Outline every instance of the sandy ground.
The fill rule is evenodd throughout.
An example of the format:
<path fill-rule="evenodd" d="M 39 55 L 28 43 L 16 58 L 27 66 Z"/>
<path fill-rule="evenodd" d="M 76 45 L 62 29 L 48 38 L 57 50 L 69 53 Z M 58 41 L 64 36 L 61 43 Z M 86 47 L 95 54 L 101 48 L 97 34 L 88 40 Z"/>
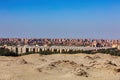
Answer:
<path fill-rule="evenodd" d="M 82 54 L 71 54 L 73 55 L 67 54 L 61 54 L 45 55 L 41 55 L 35 54 L 27 55 L 19 57 L 8 57 L 0 56 L 0 80 L 120 80 L 120 57 L 113 56 L 106 54 L 102 54 L 98 53 L 93 55 L 91 54 L 84 54 L 80 53 Z"/>

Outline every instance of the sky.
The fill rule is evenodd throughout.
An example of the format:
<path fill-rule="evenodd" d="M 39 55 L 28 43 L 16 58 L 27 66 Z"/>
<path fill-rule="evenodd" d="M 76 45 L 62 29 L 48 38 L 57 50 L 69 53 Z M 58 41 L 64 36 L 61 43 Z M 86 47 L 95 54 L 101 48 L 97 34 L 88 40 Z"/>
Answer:
<path fill-rule="evenodd" d="M 7 38 L 7 37 L 12 38 L 10 37 L 16 38 L 20 37 L 21 38 L 90 38 L 109 39 L 120 39 L 120 0 L 0 0 L 0 37 Z"/>

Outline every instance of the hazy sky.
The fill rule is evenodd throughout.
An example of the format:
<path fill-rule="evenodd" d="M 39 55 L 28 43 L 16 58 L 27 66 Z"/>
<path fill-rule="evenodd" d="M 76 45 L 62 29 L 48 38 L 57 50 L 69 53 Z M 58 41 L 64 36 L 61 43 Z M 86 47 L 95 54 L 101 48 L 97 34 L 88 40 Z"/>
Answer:
<path fill-rule="evenodd" d="M 0 37 L 14 37 L 37 38 L 84 38 L 97 38 L 116 39 L 120 39 L 120 0 L 0 0 Z"/>

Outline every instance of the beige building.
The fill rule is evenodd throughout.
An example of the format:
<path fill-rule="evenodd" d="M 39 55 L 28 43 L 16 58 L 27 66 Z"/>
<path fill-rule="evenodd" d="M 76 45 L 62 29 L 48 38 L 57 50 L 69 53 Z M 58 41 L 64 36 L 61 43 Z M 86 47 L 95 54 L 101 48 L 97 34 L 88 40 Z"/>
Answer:
<path fill-rule="evenodd" d="M 114 44 L 113 43 L 112 48 L 117 48 L 118 46 L 118 44 Z"/>
<path fill-rule="evenodd" d="M 120 50 L 120 45 L 118 45 L 117 48 L 118 49 Z"/>

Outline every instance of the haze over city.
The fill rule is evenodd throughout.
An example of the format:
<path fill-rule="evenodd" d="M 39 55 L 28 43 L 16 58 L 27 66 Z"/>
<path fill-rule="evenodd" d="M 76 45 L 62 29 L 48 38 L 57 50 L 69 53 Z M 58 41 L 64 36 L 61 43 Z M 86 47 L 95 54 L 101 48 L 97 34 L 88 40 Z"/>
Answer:
<path fill-rule="evenodd" d="M 120 39 L 119 35 L 120 33 L 120 9 L 120 1 L 118 0 L 1 0 L 0 3 L 0 37 L 4 37 L 4 38 L 8 37 L 12 37 L 29 38 L 94 38 L 115 39 Z"/>

